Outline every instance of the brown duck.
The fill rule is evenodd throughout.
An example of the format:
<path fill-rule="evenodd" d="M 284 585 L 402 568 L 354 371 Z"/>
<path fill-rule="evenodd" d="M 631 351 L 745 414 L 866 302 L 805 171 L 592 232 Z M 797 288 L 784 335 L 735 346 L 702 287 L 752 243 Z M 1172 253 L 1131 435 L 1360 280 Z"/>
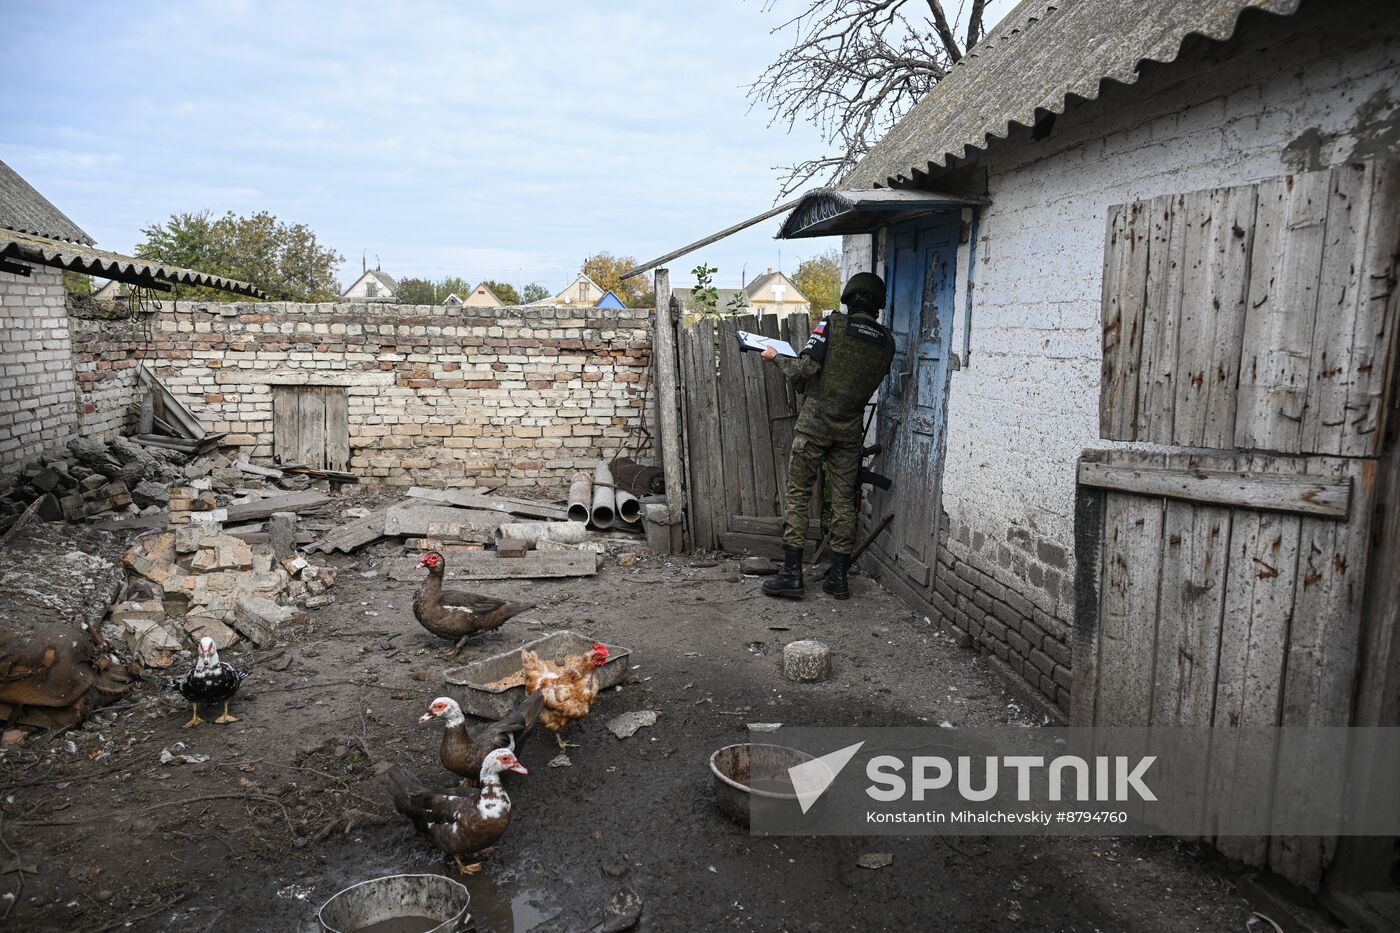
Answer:
<path fill-rule="evenodd" d="M 462 785 L 475 784 L 485 758 L 492 751 L 502 748 L 515 752 L 519 743 L 533 728 L 546 699 L 542 692 L 527 698 L 514 710 L 503 718 L 472 731 L 468 730 L 465 717 L 458 703 L 447 696 L 436 698 L 418 722 L 424 724 L 441 719 L 445 726 L 439 752 L 443 766 L 454 773 L 463 776 Z"/>
<path fill-rule="evenodd" d="M 502 838 L 510 822 L 511 802 L 501 786 L 500 773 L 508 769 L 526 775 L 527 770 L 508 749 L 497 749 L 486 756 L 479 773 L 480 789 L 454 793 L 434 793 L 403 767 L 391 767 L 384 772 L 382 779 L 388 788 L 396 810 L 409 819 L 420 833 L 428 837 L 436 847 L 454 858 L 462 874 L 473 874 L 480 870 L 480 863 L 465 864 L 461 856 L 482 853 Z"/>
<path fill-rule="evenodd" d="M 459 591 L 444 591 L 442 585 L 445 569 L 445 559 L 441 553 L 435 551 L 424 554 L 417 566 L 428 569 L 428 576 L 414 597 L 413 606 L 416 619 L 428 631 L 442 638 L 457 640 L 454 649 L 448 654 L 448 658 L 455 658 L 469 637 L 497 628 L 515 615 L 532 608 L 534 604 L 506 602 L 481 595 Z"/>

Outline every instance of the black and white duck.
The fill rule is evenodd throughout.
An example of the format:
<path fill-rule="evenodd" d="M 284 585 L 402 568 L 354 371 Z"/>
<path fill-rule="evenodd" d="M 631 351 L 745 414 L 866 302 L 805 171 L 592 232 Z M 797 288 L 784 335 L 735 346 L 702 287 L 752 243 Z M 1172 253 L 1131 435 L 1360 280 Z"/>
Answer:
<path fill-rule="evenodd" d="M 207 721 L 199 717 L 199 704 L 223 703 L 223 713 L 212 721 L 222 724 L 239 721 L 228 710 L 228 703 L 238 691 L 247 674 L 220 660 L 213 638 L 205 637 L 200 641 L 198 658 L 192 670 L 185 677 L 172 679 L 168 685 L 170 689 L 178 690 L 192 704 L 193 712 L 192 718 L 184 724 L 185 729 Z"/>

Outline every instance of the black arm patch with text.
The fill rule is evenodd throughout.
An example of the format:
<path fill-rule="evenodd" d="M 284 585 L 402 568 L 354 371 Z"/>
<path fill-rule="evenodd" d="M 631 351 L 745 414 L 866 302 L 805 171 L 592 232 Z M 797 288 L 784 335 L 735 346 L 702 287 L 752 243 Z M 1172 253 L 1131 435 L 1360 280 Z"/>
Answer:
<path fill-rule="evenodd" d="M 824 318 L 811 333 L 807 342 L 800 354 L 808 356 L 820 364 L 824 364 L 828 347 L 827 336 L 828 319 Z"/>

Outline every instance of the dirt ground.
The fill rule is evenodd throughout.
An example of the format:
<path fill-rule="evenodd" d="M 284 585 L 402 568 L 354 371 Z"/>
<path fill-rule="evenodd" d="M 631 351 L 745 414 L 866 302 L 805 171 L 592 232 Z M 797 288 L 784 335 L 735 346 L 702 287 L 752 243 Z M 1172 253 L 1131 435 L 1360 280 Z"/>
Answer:
<path fill-rule="evenodd" d="M 546 767 L 557 751 L 549 734 L 538 730 L 519 752 L 531 773 L 507 784 L 514 803 L 512 827 L 481 873 L 468 881 L 479 931 L 585 931 L 599 923 L 619 871 L 643 899 L 642 931 L 699 930 L 1244 931 L 1251 911 L 1226 876 L 1190 846 L 1167 840 L 982 837 L 881 839 L 752 837 L 716 811 L 706 761 L 715 748 L 744 739 L 746 723 L 912 725 L 1025 723 L 1018 703 L 982 663 L 862 576 L 854 579 L 855 599 L 839 604 L 816 592 L 800 603 L 764 599 L 734 560 L 646 559 L 624 568 L 612 557 L 598 576 L 582 580 L 508 581 L 488 585 L 491 593 L 537 601 L 540 606 L 469 645 L 461 661 L 489 655 L 562 627 L 632 648 L 635 667 L 623 688 L 604 694 L 576 734 L 571 767 Z M 280 648 L 239 651 L 230 659 L 254 672 L 234 706 L 239 723 L 182 729 L 189 707 L 151 682 L 79 729 L 5 750 L 0 769 L 4 781 L 0 891 L 21 890 L 4 926 L 31 931 L 312 931 L 318 904 L 348 884 L 386 873 L 453 870 L 394 813 L 373 775 L 378 764 L 401 763 L 435 785 L 451 781 L 435 758 L 440 729 L 415 722 L 433 697 L 444 692 L 442 643 L 415 624 L 410 606 L 415 584 L 390 581 L 384 567 L 402 548 L 384 545 L 337 559 L 336 601 L 290 632 Z M 800 687 L 782 680 L 776 666 L 783 642 L 817 636 L 833 646 L 837 672 L 828 683 Z M 604 730 L 608 718 L 638 708 L 660 711 L 659 721 L 624 742 Z M 875 872 L 856 865 L 865 851 L 892 851 L 894 864 Z M 161 750 L 208 760 L 161 765 Z"/>

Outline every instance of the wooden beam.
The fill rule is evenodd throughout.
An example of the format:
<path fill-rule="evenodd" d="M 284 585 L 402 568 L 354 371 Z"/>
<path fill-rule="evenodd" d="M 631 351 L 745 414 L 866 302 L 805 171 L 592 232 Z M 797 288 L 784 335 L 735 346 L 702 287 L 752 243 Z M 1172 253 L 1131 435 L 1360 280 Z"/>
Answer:
<path fill-rule="evenodd" d="M 1172 498 L 1195 502 L 1342 519 L 1347 517 L 1351 495 L 1351 483 L 1347 478 L 1317 476 L 1114 465 L 1080 461 L 1077 480 L 1081 485 L 1148 496 Z"/>
<path fill-rule="evenodd" d="M 755 224 L 796 207 L 802 200 L 802 195 L 760 214 L 645 263 L 625 272 L 621 278 L 624 280 L 657 269 L 659 273 L 666 270 L 658 268 L 679 257 L 741 231 Z"/>
<path fill-rule="evenodd" d="M 227 520 L 229 524 L 267 519 L 277 512 L 297 512 L 308 511 L 332 503 L 332 497 L 318 491 L 304 491 L 264 498 L 256 502 L 227 505 Z"/>
<path fill-rule="evenodd" d="M 656 269 L 655 280 L 656 312 L 652 345 L 652 363 L 655 385 L 663 470 L 672 534 L 673 550 L 681 544 L 675 540 L 677 528 L 683 530 L 685 493 L 679 408 L 678 370 L 676 331 L 672 318 L 669 273 L 667 269 Z"/>

